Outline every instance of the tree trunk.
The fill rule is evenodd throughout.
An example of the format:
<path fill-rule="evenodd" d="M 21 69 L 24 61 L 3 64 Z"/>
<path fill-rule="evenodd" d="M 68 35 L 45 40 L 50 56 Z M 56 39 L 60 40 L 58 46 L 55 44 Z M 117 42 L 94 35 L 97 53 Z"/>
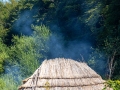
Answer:
<path fill-rule="evenodd" d="M 111 78 L 114 71 L 115 65 L 114 59 L 115 60 L 116 51 L 114 51 L 112 57 L 109 58 L 108 56 L 108 66 L 109 70 L 108 79 L 112 79 Z"/>

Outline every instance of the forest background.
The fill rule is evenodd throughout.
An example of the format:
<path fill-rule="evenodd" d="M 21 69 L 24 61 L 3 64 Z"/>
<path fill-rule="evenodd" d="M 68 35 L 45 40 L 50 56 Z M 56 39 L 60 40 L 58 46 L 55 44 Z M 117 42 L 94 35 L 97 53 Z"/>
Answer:
<path fill-rule="evenodd" d="M 22 80 L 28 77 L 39 67 L 43 60 L 48 59 L 57 58 L 61 57 L 62 58 L 70 58 L 79 61 L 85 62 L 99 74 L 105 79 L 110 80 L 108 82 L 111 87 L 118 88 L 114 90 L 119 90 L 120 88 L 120 30 L 120 4 L 119 0 L 11 0 L 7 1 L 1 0 L 0 3 L 0 90 L 17 90 L 18 86 L 20 85 Z M 110 81 L 114 79 L 116 81 Z"/>

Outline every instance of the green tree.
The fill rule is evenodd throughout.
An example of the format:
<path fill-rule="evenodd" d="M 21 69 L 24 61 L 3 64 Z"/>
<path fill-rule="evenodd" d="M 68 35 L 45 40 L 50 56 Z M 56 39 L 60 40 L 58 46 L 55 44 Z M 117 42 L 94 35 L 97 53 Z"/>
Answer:
<path fill-rule="evenodd" d="M 109 74 L 108 72 L 108 77 L 109 79 L 113 78 L 118 75 L 120 74 L 119 70 L 120 72 L 119 64 L 120 66 L 120 59 L 119 61 L 120 57 L 120 27 L 119 29 L 120 25 L 120 16 L 119 18 L 120 13 L 119 11 L 120 7 L 119 4 L 120 4 L 119 0 L 113 0 L 115 1 L 109 0 L 109 3 L 108 0 L 104 1 L 106 2 L 102 2 L 103 7 L 101 12 L 103 16 L 104 20 L 103 19 L 104 23 L 102 27 L 103 27 L 102 29 L 100 28 L 98 33 L 97 40 L 97 48 L 102 52 L 105 54 L 106 59 L 108 66 Z"/>
<path fill-rule="evenodd" d="M 14 63 L 18 63 L 22 72 L 22 74 L 26 76 L 27 74 L 27 76 L 32 74 L 35 70 L 39 66 L 41 61 L 40 61 L 42 57 L 43 59 L 43 53 L 46 52 L 47 48 L 45 45 L 46 42 L 49 38 L 50 32 L 49 34 L 49 29 L 43 25 L 39 26 L 32 26 L 32 27 L 34 30 L 34 32 L 32 36 L 24 36 L 24 35 L 20 37 L 16 36 L 13 37 L 13 40 L 14 44 L 15 45 L 11 46 L 11 51 L 10 55 L 11 53 L 10 57 L 11 55 L 12 65 L 14 61 Z"/>
<path fill-rule="evenodd" d="M 28 0 L 27 1 L 23 0 L 9 0 L 9 2 L 3 3 L 4 2 L 0 1 L 0 38 L 3 38 L 4 42 L 8 43 L 11 39 L 13 33 L 14 34 L 16 33 L 14 32 L 13 31 L 13 25 L 17 19 L 18 19 L 20 14 L 24 11 L 27 10 L 31 10 L 33 8 L 33 4 L 34 2 L 35 4 L 36 0 L 30 0 L 32 1 Z"/>
<path fill-rule="evenodd" d="M 1 38 L 0 37 L 0 72 L 1 74 L 4 70 L 4 62 L 8 57 L 9 59 L 8 50 L 8 49 L 6 45 L 2 42 Z"/>
<path fill-rule="evenodd" d="M 10 2 L 8 2 L 4 3 L 0 1 L 0 38 L 4 38 L 10 30 L 12 21 L 14 20 L 12 19 L 15 19 L 16 12 L 15 14 L 16 10 L 16 5 L 17 7 L 18 3 L 16 0 L 10 0 Z"/>

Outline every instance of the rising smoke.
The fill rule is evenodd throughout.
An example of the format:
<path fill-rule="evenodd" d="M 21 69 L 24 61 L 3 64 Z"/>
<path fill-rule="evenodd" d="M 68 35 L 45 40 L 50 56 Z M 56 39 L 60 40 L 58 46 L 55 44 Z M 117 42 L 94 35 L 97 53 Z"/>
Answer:
<path fill-rule="evenodd" d="M 47 45 L 49 48 L 49 50 L 46 56 L 47 56 L 47 59 L 53 58 L 57 58 L 61 57 L 74 59 L 79 61 L 83 60 L 81 59 L 82 57 L 84 58 L 84 62 L 88 62 L 90 54 L 91 54 L 93 50 L 92 51 L 91 47 L 94 47 L 96 41 L 94 37 L 95 36 L 92 36 L 91 28 L 95 27 L 95 23 L 98 22 L 100 5 L 99 2 L 91 2 L 89 3 L 85 1 L 83 2 L 77 3 L 79 4 L 76 10 L 69 13 L 71 9 L 70 10 L 68 9 L 63 10 L 63 9 L 68 2 L 70 3 L 68 0 L 67 2 L 59 3 L 58 2 L 58 7 L 56 7 L 56 13 L 51 15 L 55 16 L 52 20 L 48 17 L 50 16 L 46 14 L 47 15 L 43 18 L 45 19 L 40 21 L 37 23 L 37 25 L 44 24 L 50 28 L 52 35 L 47 43 Z M 38 14 L 39 10 L 38 6 L 37 8 L 33 7 L 35 8 L 31 10 L 26 10 L 24 11 L 20 14 L 18 19 L 14 24 L 13 30 L 18 33 L 21 34 L 21 33 L 25 35 L 31 35 L 32 33 L 31 24 L 35 24 L 36 22 L 36 18 L 33 17 L 37 14 Z M 101 60 L 97 60 L 97 63 L 99 63 L 99 67 L 100 67 L 98 72 L 103 70 L 105 67 L 104 68 L 104 62 Z M 49 10 L 48 12 L 47 10 L 46 13 L 50 14 Z M 101 69 L 101 67 L 100 65 L 103 65 Z M 76 12 L 75 14 L 72 13 Z M 62 9 L 60 8 L 61 6 L 62 8 Z M 76 13 L 77 12 L 79 12 L 80 13 Z M 50 21 L 50 23 L 47 22 Z M 61 15 L 58 15 L 59 14 Z"/>

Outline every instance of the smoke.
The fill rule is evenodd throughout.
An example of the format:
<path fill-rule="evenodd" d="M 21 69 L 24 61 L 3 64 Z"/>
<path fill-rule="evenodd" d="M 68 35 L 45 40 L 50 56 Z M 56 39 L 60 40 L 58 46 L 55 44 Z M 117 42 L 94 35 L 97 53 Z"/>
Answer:
<path fill-rule="evenodd" d="M 38 10 L 36 7 L 36 9 L 28 10 L 21 11 L 23 12 L 18 15 L 18 19 L 14 22 L 13 29 L 14 32 L 18 34 L 30 35 L 34 32 L 33 31 L 31 27 L 31 24 L 35 23 L 36 19 L 33 17 L 37 14 Z"/>
<path fill-rule="evenodd" d="M 52 37 L 51 35 L 50 39 L 47 44 L 48 44 L 49 47 L 48 58 L 56 58 L 60 57 L 63 58 L 61 57 L 68 58 L 69 58 L 77 60 L 81 60 L 81 54 L 84 58 L 84 60 L 87 60 L 89 56 L 89 54 L 90 54 L 92 50 L 91 49 L 91 45 L 90 43 L 76 40 L 70 41 L 65 41 L 64 39 L 64 35 L 63 37 L 61 33 L 58 34 L 60 35 L 52 34 Z"/>
<path fill-rule="evenodd" d="M 12 65 L 14 66 L 9 66 L 5 67 L 5 73 L 4 71 L 5 75 L 11 76 L 11 78 L 13 78 L 16 83 L 20 84 L 23 79 L 23 77 L 21 75 L 20 67 L 17 65 Z"/>
<path fill-rule="evenodd" d="M 50 40 L 48 43 L 49 50 L 48 59 L 51 58 L 56 58 L 60 57 L 69 58 L 80 61 L 82 61 L 82 57 L 83 58 L 85 59 L 83 61 L 87 63 L 97 72 L 101 75 L 104 76 L 106 71 L 106 62 L 105 57 L 102 53 L 101 55 L 102 55 L 101 59 L 98 55 L 99 55 L 99 53 L 95 54 L 93 54 L 91 53 L 95 51 L 91 48 L 94 48 L 96 45 L 96 39 L 97 33 L 93 34 L 93 32 L 97 32 L 98 25 L 96 26 L 97 23 L 101 21 L 100 18 L 101 18 L 100 13 L 101 8 L 101 4 L 99 1 L 91 2 L 83 1 L 85 2 L 81 3 L 82 12 L 80 13 L 83 13 L 78 15 L 80 16 L 74 16 L 68 15 L 66 20 L 64 16 L 64 13 L 62 13 L 63 17 L 60 17 L 57 19 L 59 23 L 56 24 L 56 23 L 50 25 L 50 29 L 53 33 L 51 37 L 50 36 Z M 91 61 L 91 59 L 90 55 L 92 54 L 92 57 L 97 57 L 94 59 L 94 63 L 91 64 L 90 59 Z M 66 11 L 65 14 L 66 16 Z"/>
<path fill-rule="evenodd" d="M 81 2 L 80 5 L 82 7 L 77 8 L 77 10 L 82 9 L 80 13 L 74 15 L 72 10 L 72 12 L 71 15 L 67 15 L 67 11 L 64 11 L 64 13 L 62 13 L 63 11 L 58 10 L 58 8 L 63 6 L 58 5 L 57 9 L 59 12 L 56 11 L 57 14 L 53 14 L 57 16 L 53 18 L 55 19 L 50 21 L 52 22 L 48 23 L 47 23 L 50 19 L 48 18 L 49 16 L 50 15 L 46 15 L 46 19 L 42 21 L 41 21 L 38 23 L 45 22 L 42 24 L 46 24 L 50 29 L 52 33 L 48 42 L 46 43 L 49 48 L 49 50 L 47 54 L 47 59 L 63 57 L 61 58 L 70 58 L 76 60 L 82 60 L 82 56 L 84 58 L 84 62 L 88 62 L 90 54 L 94 51 L 91 48 L 92 46 L 93 48 L 96 41 L 92 35 L 91 28 L 95 26 L 95 24 L 98 20 L 100 6 L 99 3 L 95 2 L 96 3 L 87 3 L 85 0 L 82 4 Z M 34 9 L 30 10 L 26 10 L 21 13 L 20 14 L 18 20 L 15 21 L 14 26 L 13 28 L 14 32 L 21 34 L 21 33 L 25 35 L 31 35 L 33 30 L 31 28 L 31 24 L 35 24 L 36 20 L 34 17 L 37 13 L 38 14 L 39 9 L 34 7 Z M 100 65 L 99 66 L 97 70 L 101 72 L 104 68 L 101 68 L 102 65 L 104 65 L 103 59 L 100 60 L 98 59 L 96 64 Z M 56 15 L 61 14 L 58 16 Z M 49 19 L 47 20 L 46 20 L 47 18 Z M 63 5 L 65 5 L 64 3 Z M 77 12 L 76 10 L 75 12 Z M 93 5 L 95 6 L 92 6 Z"/>
<path fill-rule="evenodd" d="M 33 18 L 30 11 L 26 11 L 22 13 L 19 17 L 19 18 L 15 23 L 14 27 L 14 31 L 16 31 L 18 33 L 22 33 L 26 35 L 28 35 L 32 34 L 32 31 L 30 27 L 33 22 Z"/>

